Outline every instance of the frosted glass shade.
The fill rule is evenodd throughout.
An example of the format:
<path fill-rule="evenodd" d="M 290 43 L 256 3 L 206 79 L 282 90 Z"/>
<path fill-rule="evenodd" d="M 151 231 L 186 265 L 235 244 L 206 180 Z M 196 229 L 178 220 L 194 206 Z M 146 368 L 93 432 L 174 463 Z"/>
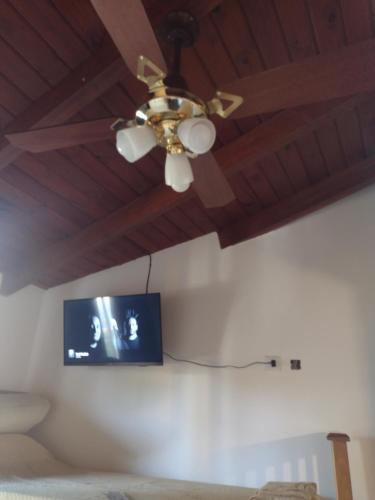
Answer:
<path fill-rule="evenodd" d="M 216 138 L 216 130 L 214 124 L 206 118 L 192 118 L 184 120 L 179 124 L 177 132 L 182 144 L 189 150 L 197 154 L 202 154 L 208 152 L 212 147 Z"/>
<path fill-rule="evenodd" d="M 151 127 L 145 125 L 141 126 L 135 126 L 119 130 L 116 135 L 116 147 L 119 153 L 129 162 L 133 163 L 148 153 L 157 143 L 154 132 Z"/>
<path fill-rule="evenodd" d="M 166 185 L 171 186 L 175 191 L 179 192 L 183 192 L 187 190 L 194 179 L 190 163 L 188 159 L 185 154 L 167 154 L 165 166 L 165 181 Z"/>

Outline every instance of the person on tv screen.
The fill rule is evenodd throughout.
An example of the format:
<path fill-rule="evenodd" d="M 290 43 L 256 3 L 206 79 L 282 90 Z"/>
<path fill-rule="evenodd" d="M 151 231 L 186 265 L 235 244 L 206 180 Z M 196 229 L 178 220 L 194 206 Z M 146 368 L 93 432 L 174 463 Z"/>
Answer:
<path fill-rule="evenodd" d="M 139 349 L 140 345 L 139 332 L 139 315 L 133 310 L 128 310 L 126 314 L 126 318 L 124 324 L 124 335 L 127 349 Z"/>
<path fill-rule="evenodd" d="M 101 338 L 102 332 L 101 323 L 99 317 L 94 315 L 91 320 L 90 328 L 91 336 L 90 348 L 93 349 L 97 349 Z"/>
<path fill-rule="evenodd" d="M 99 316 L 94 315 L 91 317 L 90 330 L 90 336 L 88 354 L 89 358 L 97 362 L 101 362 L 105 351 L 103 334 L 103 328 Z"/>

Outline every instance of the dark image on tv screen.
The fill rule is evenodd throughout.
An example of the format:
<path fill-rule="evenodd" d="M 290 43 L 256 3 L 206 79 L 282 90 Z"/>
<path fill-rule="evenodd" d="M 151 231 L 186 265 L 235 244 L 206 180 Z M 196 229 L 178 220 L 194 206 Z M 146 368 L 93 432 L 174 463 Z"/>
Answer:
<path fill-rule="evenodd" d="M 163 364 L 161 330 L 160 293 L 150 293 L 141 295 L 102 297 L 64 301 L 64 365 L 119 364 Z"/>

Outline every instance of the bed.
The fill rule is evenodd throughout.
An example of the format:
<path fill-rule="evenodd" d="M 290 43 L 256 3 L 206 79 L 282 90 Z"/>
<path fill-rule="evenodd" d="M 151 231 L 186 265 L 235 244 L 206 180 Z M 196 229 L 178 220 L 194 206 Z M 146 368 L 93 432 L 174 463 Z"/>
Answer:
<path fill-rule="evenodd" d="M 31 428 L 42 420 L 48 411 L 49 403 L 43 398 L 19 393 L 17 394 L 0 394 L 0 500 L 63 500 L 67 499 L 86 500 L 222 500 L 318 500 L 323 498 L 316 494 L 316 486 L 310 482 L 288 483 L 271 482 L 260 488 L 248 488 L 147 477 L 118 473 L 104 473 L 89 471 L 72 467 L 56 459 L 46 448 L 26 434 Z M 337 500 L 353 500 L 351 490 L 349 464 L 346 445 L 349 438 L 341 434 L 330 434 L 328 438 L 332 444 L 336 478 Z"/>

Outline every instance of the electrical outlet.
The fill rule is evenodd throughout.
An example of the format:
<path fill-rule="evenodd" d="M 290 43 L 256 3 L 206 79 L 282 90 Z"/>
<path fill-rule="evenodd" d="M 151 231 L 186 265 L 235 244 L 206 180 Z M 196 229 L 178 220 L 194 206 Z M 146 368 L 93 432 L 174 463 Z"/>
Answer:
<path fill-rule="evenodd" d="M 277 371 L 281 371 L 282 364 L 281 363 L 281 357 L 277 356 L 273 356 L 269 355 L 270 356 L 265 356 L 265 361 L 268 362 L 274 361 L 276 362 L 276 366 L 271 366 L 271 364 L 264 365 L 264 366 L 266 370 Z"/>
<path fill-rule="evenodd" d="M 290 364 L 291 370 L 300 370 L 302 369 L 301 360 L 297 359 L 292 359 L 291 361 L 290 359 Z"/>

